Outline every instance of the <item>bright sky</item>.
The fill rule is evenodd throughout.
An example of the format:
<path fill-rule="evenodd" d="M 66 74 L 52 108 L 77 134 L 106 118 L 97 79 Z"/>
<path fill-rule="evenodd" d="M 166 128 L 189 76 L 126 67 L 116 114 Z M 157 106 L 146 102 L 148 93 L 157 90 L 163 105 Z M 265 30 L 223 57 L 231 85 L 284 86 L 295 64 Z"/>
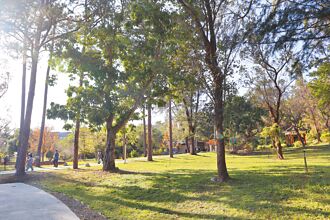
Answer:
<path fill-rule="evenodd" d="M 2 71 L 9 72 L 11 77 L 8 90 L 4 97 L 0 101 L 1 108 L 0 111 L 1 116 L 9 118 L 11 122 L 11 127 L 15 128 L 19 127 L 20 119 L 21 97 L 21 88 L 22 66 L 21 61 L 10 58 L 6 53 L 0 51 L 0 58 L 1 62 L 0 66 Z M 31 128 L 40 127 L 43 102 L 44 85 L 46 73 L 47 63 L 44 55 L 42 60 L 41 58 L 37 74 L 37 80 L 34 100 L 34 104 L 32 117 L 31 124 Z M 58 82 L 55 87 L 49 87 L 48 94 L 48 107 L 51 102 L 57 102 L 55 103 L 65 104 L 66 98 L 65 89 L 69 86 L 69 81 L 65 74 L 60 73 Z M 46 120 L 46 126 L 52 127 L 56 130 L 62 130 L 63 122 L 59 120 Z M 26 100 L 29 86 L 29 81 L 30 75 L 28 69 L 27 73 L 26 94 Z M 3 62 L 4 59 L 8 62 Z"/>

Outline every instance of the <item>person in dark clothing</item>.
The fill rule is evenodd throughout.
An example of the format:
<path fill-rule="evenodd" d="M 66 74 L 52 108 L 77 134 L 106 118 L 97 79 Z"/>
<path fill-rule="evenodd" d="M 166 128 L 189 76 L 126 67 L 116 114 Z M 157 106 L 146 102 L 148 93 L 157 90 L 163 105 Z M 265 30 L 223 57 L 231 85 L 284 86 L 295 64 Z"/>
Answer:
<path fill-rule="evenodd" d="M 58 150 L 56 150 L 54 155 L 53 162 L 54 167 L 58 167 L 59 155 Z"/>
<path fill-rule="evenodd" d="M 4 158 L 4 170 L 6 170 L 6 166 L 8 165 L 9 161 L 9 157 L 7 154 Z"/>

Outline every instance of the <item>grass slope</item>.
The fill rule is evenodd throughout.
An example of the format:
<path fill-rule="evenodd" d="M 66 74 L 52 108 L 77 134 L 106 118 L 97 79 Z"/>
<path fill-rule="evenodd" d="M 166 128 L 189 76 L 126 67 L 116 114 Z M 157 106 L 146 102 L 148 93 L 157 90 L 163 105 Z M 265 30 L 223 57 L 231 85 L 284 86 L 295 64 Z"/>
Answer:
<path fill-rule="evenodd" d="M 302 149 L 294 150 L 285 152 L 285 160 L 281 161 L 274 159 L 273 155 L 237 156 L 227 155 L 227 166 L 232 179 L 228 183 L 220 184 L 209 181 L 216 174 L 216 153 L 201 153 L 197 156 L 177 155 L 172 159 L 166 157 L 158 158 L 153 162 L 146 162 L 142 160 L 131 161 L 127 164 L 118 164 L 120 169 L 126 171 L 120 174 L 112 174 L 99 171 L 101 167 L 84 168 L 77 171 L 67 170 L 59 171 L 41 181 L 42 185 L 50 190 L 64 193 L 69 196 L 79 200 L 111 219 L 219 219 L 227 218 L 232 219 L 329 219 L 330 215 L 330 146 L 310 147 L 307 151 L 310 174 L 304 174 L 302 154 Z"/>

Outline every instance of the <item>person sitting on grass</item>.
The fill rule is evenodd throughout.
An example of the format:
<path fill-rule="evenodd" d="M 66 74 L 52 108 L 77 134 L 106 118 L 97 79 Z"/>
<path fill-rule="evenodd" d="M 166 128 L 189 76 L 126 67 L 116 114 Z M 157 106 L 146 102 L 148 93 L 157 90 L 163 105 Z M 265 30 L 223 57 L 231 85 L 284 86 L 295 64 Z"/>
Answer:
<path fill-rule="evenodd" d="M 29 153 L 27 157 L 26 166 L 26 170 L 27 172 L 30 168 L 32 172 L 33 170 L 33 160 L 32 153 Z"/>
<path fill-rule="evenodd" d="M 54 167 L 58 167 L 59 154 L 57 149 L 55 152 L 53 161 Z"/>

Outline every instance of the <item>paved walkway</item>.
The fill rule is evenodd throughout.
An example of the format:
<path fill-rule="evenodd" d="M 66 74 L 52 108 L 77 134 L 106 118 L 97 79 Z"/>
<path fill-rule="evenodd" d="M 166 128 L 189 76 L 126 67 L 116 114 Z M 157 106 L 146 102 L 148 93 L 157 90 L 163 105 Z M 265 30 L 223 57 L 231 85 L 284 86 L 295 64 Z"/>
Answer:
<path fill-rule="evenodd" d="M 33 167 L 34 171 L 49 171 L 58 170 L 69 169 L 72 167 L 66 166 L 54 167 L 48 166 L 50 167 Z M 13 174 L 17 171 L 15 170 L 8 170 L 6 171 L 0 171 L 0 175 L 3 174 Z M 29 171 L 26 172 L 31 172 L 31 170 L 30 168 Z"/>
<path fill-rule="evenodd" d="M 0 184 L 0 219 L 13 220 L 34 220 L 38 219 L 57 220 L 80 220 L 66 205 L 56 198 L 48 193 L 37 188 L 26 184 L 20 183 L 13 183 L 11 184 Z"/>

